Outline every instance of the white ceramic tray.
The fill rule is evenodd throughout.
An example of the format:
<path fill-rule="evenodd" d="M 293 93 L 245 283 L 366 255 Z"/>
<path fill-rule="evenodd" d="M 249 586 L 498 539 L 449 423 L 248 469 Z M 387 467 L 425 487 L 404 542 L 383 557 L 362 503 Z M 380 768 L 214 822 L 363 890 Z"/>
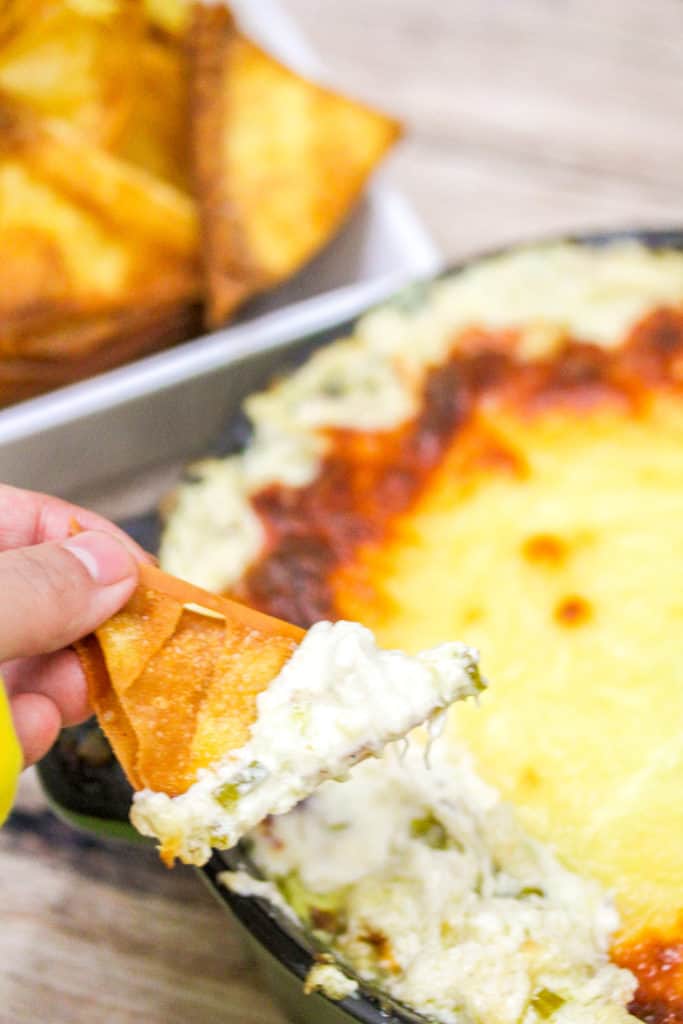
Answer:
<path fill-rule="evenodd" d="M 103 483 L 202 452 L 220 428 L 225 416 L 258 381 L 258 357 L 340 324 L 411 279 L 431 274 L 440 262 L 434 246 L 402 197 L 392 188 L 386 175 L 377 175 L 362 205 L 335 241 L 295 279 L 252 303 L 238 321 L 226 328 L 72 386 L 0 411 L 0 480 L 65 496 L 76 496 Z M 304 72 L 319 77 L 319 64 L 277 0 L 244 0 L 234 5 L 245 28 L 281 58 Z"/>

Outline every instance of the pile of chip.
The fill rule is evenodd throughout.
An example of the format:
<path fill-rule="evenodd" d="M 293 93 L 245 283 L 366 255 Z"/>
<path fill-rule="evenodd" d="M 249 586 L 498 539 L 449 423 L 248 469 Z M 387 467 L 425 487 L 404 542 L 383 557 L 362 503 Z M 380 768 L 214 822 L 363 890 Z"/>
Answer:
<path fill-rule="evenodd" d="M 338 231 L 359 197 L 371 171 L 400 133 L 395 121 L 299 76 L 271 57 L 241 32 L 228 6 L 179 0 L 4 0 L 0 18 L 0 404 L 8 404 L 95 373 L 226 323 L 246 300 L 295 274 Z"/>

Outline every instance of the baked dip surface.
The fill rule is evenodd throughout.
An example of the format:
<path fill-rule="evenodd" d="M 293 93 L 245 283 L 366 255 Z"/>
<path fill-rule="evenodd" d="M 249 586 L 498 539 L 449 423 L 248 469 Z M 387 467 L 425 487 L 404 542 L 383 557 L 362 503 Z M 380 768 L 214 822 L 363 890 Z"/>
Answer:
<path fill-rule="evenodd" d="M 394 757 L 355 769 L 347 783 L 329 783 L 310 802 L 254 834 L 255 855 L 310 926 L 326 933 L 340 959 L 437 1020 L 490 1023 L 627 1020 L 628 1012 L 656 1024 L 683 1022 L 683 685 L 680 581 L 683 573 L 683 255 L 628 243 L 597 248 L 567 244 L 520 250 L 481 262 L 399 305 L 375 311 L 359 322 L 352 336 L 316 353 L 302 368 L 246 403 L 254 434 L 243 455 L 200 463 L 177 495 L 161 547 L 164 568 L 306 627 L 321 619 L 353 619 L 370 626 L 383 646 L 415 651 L 453 637 L 479 648 L 491 686 L 478 707 L 455 707 L 435 748 L 433 770 L 410 772 L 410 821 L 395 811 L 373 863 L 357 858 L 358 876 L 331 879 L 316 873 L 325 826 L 337 845 L 357 828 L 347 794 L 366 775 L 366 797 L 404 771 Z M 433 955 L 419 961 L 420 932 L 405 914 L 388 912 L 402 887 L 424 888 L 437 863 L 464 886 L 432 911 Z M 488 999 L 485 978 L 487 942 L 499 950 Z M 333 893 L 328 922 L 310 916 Z M 472 786 L 448 766 L 465 758 Z M 435 970 L 449 955 L 463 970 Z M 473 970 L 462 967 L 469 948 Z"/>

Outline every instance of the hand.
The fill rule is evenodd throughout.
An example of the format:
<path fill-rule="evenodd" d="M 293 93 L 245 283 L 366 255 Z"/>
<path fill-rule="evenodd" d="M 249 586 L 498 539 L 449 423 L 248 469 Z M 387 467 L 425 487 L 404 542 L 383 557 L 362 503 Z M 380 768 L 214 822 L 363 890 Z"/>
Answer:
<path fill-rule="evenodd" d="M 137 563 L 149 558 L 131 539 L 103 518 L 60 500 L 0 484 L 0 671 L 8 691 L 16 731 L 23 751 L 25 766 L 41 758 L 52 745 L 61 727 L 83 721 L 89 713 L 85 680 L 76 655 L 67 646 L 96 628 L 128 600 L 137 583 Z M 75 519 L 84 532 L 69 537 Z"/>

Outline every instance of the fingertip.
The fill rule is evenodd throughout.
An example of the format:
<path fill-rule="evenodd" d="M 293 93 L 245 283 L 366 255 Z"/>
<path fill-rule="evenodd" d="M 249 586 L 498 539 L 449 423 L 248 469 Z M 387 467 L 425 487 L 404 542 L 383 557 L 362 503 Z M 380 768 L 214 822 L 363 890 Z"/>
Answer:
<path fill-rule="evenodd" d="M 48 543 L 0 553 L 0 591 L 2 595 L 2 614 L 0 618 L 0 661 L 52 652 L 65 647 L 91 632 L 121 609 L 135 591 L 139 576 L 139 566 L 120 541 L 103 532 L 90 531 L 65 542 Z"/>
<path fill-rule="evenodd" d="M 104 586 L 109 586 L 127 580 L 134 586 L 137 579 L 138 563 L 127 545 L 116 535 L 104 531 L 93 530 L 79 533 L 63 542 L 61 546 L 77 559 L 94 583 Z"/>
<path fill-rule="evenodd" d="M 61 728 L 62 722 L 58 708 L 50 698 L 40 693 L 19 693 L 10 700 L 15 730 L 23 752 L 24 768 L 39 760 L 46 754 L 55 741 Z"/>

